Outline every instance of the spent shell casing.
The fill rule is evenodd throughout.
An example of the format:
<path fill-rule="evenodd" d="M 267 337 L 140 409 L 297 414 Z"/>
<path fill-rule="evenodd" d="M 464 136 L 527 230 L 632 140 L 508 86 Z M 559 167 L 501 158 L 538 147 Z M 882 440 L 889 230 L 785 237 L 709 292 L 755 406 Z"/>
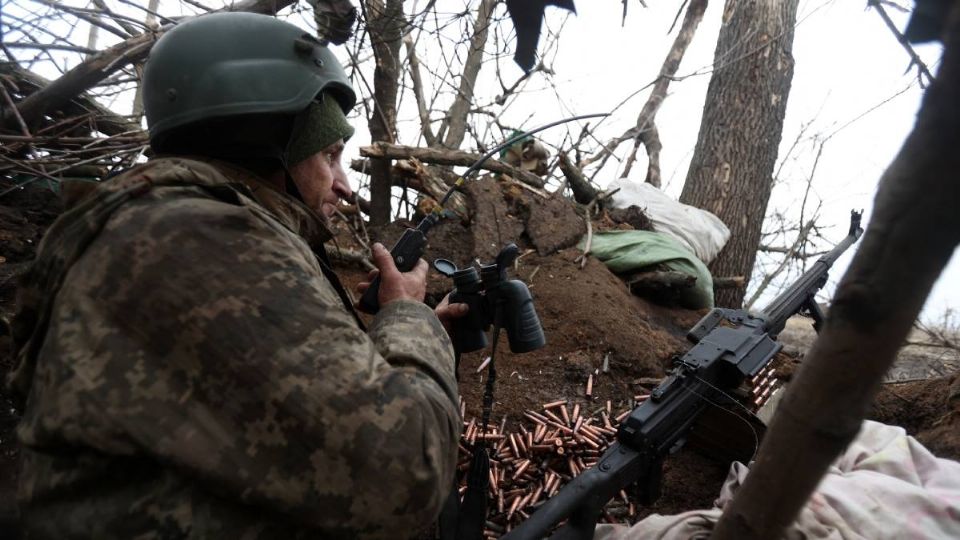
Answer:
<path fill-rule="evenodd" d="M 550 409 L 552 408 L 561 406 L 566 404 L 568 400 L 560 400 L 552 402 L 548 403 L 542 405 L 543 409 Z"/>
<path fill-rule="evenodd" d="M 527 459 L 524 459 L 517 468 L 512 476 L 512 478 L 516 479 L 528 468 L 531 463 L 531 461 Z"/>
<path fill-rule="evenodd" d="M 524 415 L 535 422 L 541 424 L 547 424 L 549 419 L 539 414 L 532 411 L 524 411 Z"/>

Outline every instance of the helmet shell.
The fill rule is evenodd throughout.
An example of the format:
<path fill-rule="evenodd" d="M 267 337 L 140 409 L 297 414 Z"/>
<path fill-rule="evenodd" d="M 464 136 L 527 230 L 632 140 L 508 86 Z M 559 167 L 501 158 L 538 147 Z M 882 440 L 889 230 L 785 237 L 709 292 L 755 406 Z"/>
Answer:
<path fill-rule="evenodd" d="M 293 25 L 269 16 L 250 13 L 231 12 L 206 15 L 181 23 L 162 36 L 153 48 L 145 66 L 143 77 L 143 97 L 151 143 L 155 147 L 174 129 L 205 120 L 251 114 L 295 114 L 304 109 L 320 92 L 328 91 L 347 114 L 356 103 L 355 93 L 342 67 L 331 51 L 312 35 Z"/>

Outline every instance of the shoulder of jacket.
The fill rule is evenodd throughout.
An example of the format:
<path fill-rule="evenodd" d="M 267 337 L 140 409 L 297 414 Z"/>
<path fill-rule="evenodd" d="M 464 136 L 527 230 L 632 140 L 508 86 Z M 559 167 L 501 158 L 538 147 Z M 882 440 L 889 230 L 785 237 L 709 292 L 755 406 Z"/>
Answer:
<path fill-rule="evenodd" d="M 166 157 L 155 159 L 131 169 L 105 182 L 104 189 L 108 191 L 116 191 L 139 187 L 144 190 L 159 188 L 191 188 L 209 192 L 215 196 L 222 195 L 232 192 L 241 194 L 252 199 L 252 194 L 244 181 L 249 174 L 239 170 L 227 171 L 211 163 L 195 159 L 180 157 Z"/>

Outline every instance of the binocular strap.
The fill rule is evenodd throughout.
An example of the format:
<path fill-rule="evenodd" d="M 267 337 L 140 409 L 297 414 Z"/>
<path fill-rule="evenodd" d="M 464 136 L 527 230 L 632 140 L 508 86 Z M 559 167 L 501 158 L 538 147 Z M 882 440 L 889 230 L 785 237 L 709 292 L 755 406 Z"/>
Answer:
<path fill-rule="evenodd" d="M 458 484 L 455 477 L 452 490 L 439 518 L 440 540 L 483 540 L 483 533 L 487 512 L 490 463 L 486 437 L 478 437 L 473 446 L 473 455 L 467 479 L 467 486 L 462 502 L 459 502 Z M 494 398 L 494 391 L 496 378 L 495 355 L 501 327 L 501 317 L 502 309 L 498 306 L 495 313 L 493 329 L 493 338 L 490 361 L 488 365 L 488 375 L 482 405 L 482 419 L 480 431 L 481 435 L 485 435 L 489 424 Z M 459 352 L 456 358 L 459 365 Z"/>

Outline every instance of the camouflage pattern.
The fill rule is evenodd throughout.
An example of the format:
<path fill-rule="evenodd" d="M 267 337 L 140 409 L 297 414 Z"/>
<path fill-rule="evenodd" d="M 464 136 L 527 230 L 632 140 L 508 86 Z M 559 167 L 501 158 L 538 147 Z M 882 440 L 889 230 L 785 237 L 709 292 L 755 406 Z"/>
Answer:
<path fill-rule="evenodd" d="M 422 303 L 398 301 L 385 305 L 364 334 L 322 272 L 314 251 L 330 235 L 319 218 L 304 206 L 228 166 L 168 157 L 152 161 L 100 186 L 53 224 L 19 293 L 20 308 L 13 325 L 17 366 L 10 379 L 12 391 L 26 401 L 18 434 L 25 450 L 19 490 L 23 526 L 29 538 L 404 538 L 432 522 L 452 485 L 460 426 L 451 343 L 432 310 Z"/>

